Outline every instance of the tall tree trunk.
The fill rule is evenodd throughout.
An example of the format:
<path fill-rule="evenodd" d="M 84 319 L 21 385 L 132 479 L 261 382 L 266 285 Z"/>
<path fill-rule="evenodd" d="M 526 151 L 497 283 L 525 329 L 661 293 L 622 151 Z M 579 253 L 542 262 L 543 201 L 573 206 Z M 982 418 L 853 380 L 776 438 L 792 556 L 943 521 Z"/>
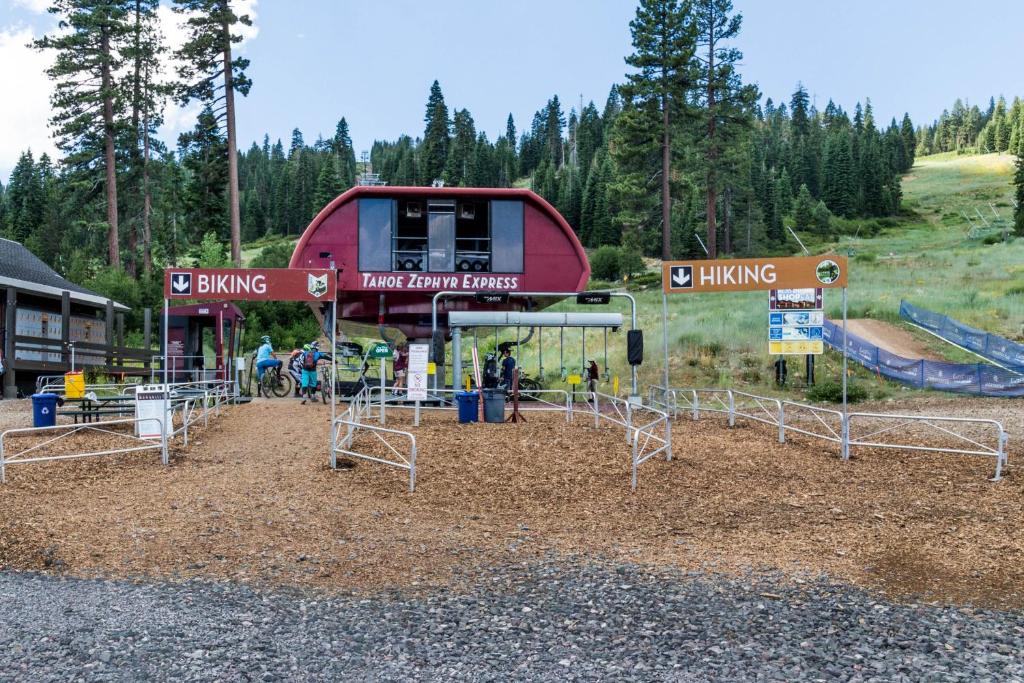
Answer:
<path fill-rule="evenodd" d="M 148 128 L 149 124 L 148 111 L 144 117 L 143 130 L 143 148 L 142 167 L 143 199 L 142 232 L 143 244 L 143 272 L 148 276 L 152 270 L 152 238 L 150 217 L 152 205 L 151 192 L 149 181 L 149 170 L 148 166 L 150 153 L 150 141 Z"/>
<path fill-rule="evenodd" d="M 225 107 L 227 134 L 227 145 L 229 180 L 230 227 L 231 245 L 231 260 L 235 267 L 241 267 L 240 224 L 240 209 L 235 115 L 231 50 L 231 39 L 229 26 L 226 22 L 223 27 L 224 55 L 223 59 L 225 92 Z"/>
<path fill-rule="evenodd" d="M 707 171 L 706 175 L 707 193 L 706 209 L 707 221 L 707 244 L 708 258 L 717 258 L 717 224 L 716 207 L 717 203 L 716 172 L 718 150 L 717 150 L 715 137 L 716 133 L 716 95 L 714 67 L 715 46 L 714 27 L 714 22 L 709 20 L 708 41 L 707 103 L 708 111 L 708 119 L 707 130 L 708 136 Z"/>
<path fill-rule="evenodd" d="M 731 230 L 732 226 L 731 213 L 732 187 L 726 186 L 723 200 L 723 251 L 730 255 L 733 251 L 731 236 Z"/>
<path fill-rule="evenodd" d="M 119 239 L 115 149 L 113 111 L 113 102 L 111 89 L 109 29 L 103 28 L 101 32 L 101 81 L 103 92 L 103 108 L 107 212 L 108 227 L 108 262 L 111 267 L 119 269 L 121 265 L 119 245 Z"/>
<path fill-rule="evenodd" d="M 671 226 L 670 221 L 671 215 L 670 178 L 670 137 L 669 128 L 670 122 L 668 97 L 667 93 L 662 96 L 663 120 L 662 153 L 662 259 L 667 260 L 672 259 L 671 246 Z"/>

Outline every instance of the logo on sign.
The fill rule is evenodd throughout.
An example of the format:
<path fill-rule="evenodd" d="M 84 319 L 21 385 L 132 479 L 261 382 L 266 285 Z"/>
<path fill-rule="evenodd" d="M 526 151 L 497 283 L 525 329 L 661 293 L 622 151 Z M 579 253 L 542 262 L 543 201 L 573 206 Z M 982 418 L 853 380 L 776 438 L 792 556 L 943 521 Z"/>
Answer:
<path fill-rule="evenodd" d="M 840 267 L 836 262 L 830 259 L 826 259 L 817 265 L 815 273 L 818 280 L 824 284 L 830 284 L 837 281 L 840 276 Z"/>
<path fill-rule="evenodd" d="M 308 284 L 307 288 L 309 293 L 313 296 L 318 298 L 324 295 L 328 290 L 328 276 L 326 273 L 320 276 L 316 276 L 312 274 L 308 274 Z"/>
<path fill-rule="evenodd" d="M 686 265 L 682 266 L 672 266 L 670 274 L 671 286 L 674 288 L 693 288 L 693 282 L 692 266 Z"/>
<path fill-rule="evenodd" d="M 171 278 L 171 286 L 172 292 L 176 295 L 190 295 L 192 292 L 192 273 L 172 273 Z"/>

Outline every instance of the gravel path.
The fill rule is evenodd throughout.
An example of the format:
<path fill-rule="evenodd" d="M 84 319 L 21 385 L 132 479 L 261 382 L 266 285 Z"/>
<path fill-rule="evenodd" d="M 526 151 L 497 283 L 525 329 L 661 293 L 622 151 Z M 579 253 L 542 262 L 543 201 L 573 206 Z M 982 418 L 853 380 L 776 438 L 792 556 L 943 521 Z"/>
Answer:
<path fill-rule="evenodd" d="M 1024 681 L 1024 614 L 881 602 L 863 592 L 817 582 L 781 584 L 770 578 L 731 580 L 701 576 L 656 576 L 632 567 L 605 568 L 561 562 L 497 568 L 466 591 L 420 596 L 333 597 L 294 591 L 259 592 L 234 584 L 193 583 L 178 585 L 56 578 L 28 573 L 0 573 L 0 604 L 4 605 L 0 639 L 0 681 L 259 680 L 544 680 L 701 681 L 705 680 Z"/>

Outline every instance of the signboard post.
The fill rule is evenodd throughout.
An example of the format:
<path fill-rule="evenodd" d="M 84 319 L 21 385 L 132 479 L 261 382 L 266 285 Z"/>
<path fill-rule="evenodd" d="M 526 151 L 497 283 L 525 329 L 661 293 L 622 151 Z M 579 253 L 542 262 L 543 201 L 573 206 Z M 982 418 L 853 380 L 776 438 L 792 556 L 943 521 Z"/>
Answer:
<path fill-rule="evenodd" d="M 769 290 L 769 353 L 773 355 L 821 355 L 824 349 L 823 332 L 824 317 L 823 306 L 823 290 L 819 287 L 805 289 L 791 289 Z"/>
<path fill-rule="evenodd" d="M 135 398 L 136 436 L 148 439 L 165 438 L 171 431 L 171 413 L 168 401 L 168 394 L 167 385 L 161 384 L 140 386 L 136 391 Z"/>
<path fill-rule="evenodd" d="M 419 426 L 420 402 L 427 399 L 428 365 L 430 346 L 426 344 L 410 344 L 409 348 L 408 369 L 407 367 L 408 399 L 415 401 L 415 425 Z"/>
<path fill-rule="evenodd" d="M 385 342 L 376 342 L 371 348 L 368 354 L 368 359 L 380 359 L 380 424 L 386 424 L 385 406 L 386 400 L 386 368 L 385 361 L 393 357 L 390 346 Z"/>
<path fill-rule="evenodd" d="M 830 255 L 748 259 L 718 259 L 663 262 L 663 338 L 665 349 L 665 389 L 669 389 L 669 367 L 667 295 L 735 291 L 773 290 L 775 295 L 770 295 L 769 328 L 769 350 L 773 353 L 821 353 L 823 349 L 822 327 L 823 313 L 819 292 L 824 288 L 842 288 L 843 340 L 842 372 L 844 431 L 847 423 L 847 306 L 848 262 L 846 256 Z M 814 308 L 805 311 L 771 307 L 771 303 L 778 305 L 781 290 L 815 290 Z M 843 434 L 843 458 L 848 459 L 848 438 Z M 786 317 L 790 311 L 798 315 Z"/>

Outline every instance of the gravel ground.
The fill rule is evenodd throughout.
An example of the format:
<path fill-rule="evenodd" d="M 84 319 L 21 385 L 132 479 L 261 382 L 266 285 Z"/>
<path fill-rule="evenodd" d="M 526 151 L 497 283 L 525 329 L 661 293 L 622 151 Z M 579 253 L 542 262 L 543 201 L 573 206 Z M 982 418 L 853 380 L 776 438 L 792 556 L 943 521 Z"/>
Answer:
<path fill-rule="evenodd" d="M 649 574 L 633 566 L 605 567 L 550 559 L 545 562 L 498 567 L 463 589 L 417 596 L 401 594 L 335 597 L 298 590 L 259 592 L 231 583 L 166 584 L 55 578 L 34 573 L 0 573 L 0 602 L 5 608 L 0 635 L 0 681 L 260 680 L 558 680 L 693 681 L 716 680 L 973 681 L 1024 680 L 1024 615 L 1020 613 L 883 602 L 863 592 L 818 581 L 794 582 L 765 577 L 727 579 L 698 574 Z"/>

